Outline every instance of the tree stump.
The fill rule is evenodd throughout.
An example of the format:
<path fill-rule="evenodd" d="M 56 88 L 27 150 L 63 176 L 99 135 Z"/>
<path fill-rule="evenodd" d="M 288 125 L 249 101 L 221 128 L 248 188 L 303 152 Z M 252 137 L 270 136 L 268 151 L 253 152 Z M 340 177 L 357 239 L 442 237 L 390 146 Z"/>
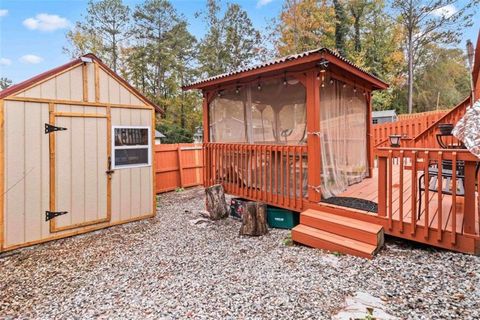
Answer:
<path fill-rule="evenodd" d="M 266 204 L 262 203 L 258 203 L 251 201 L 243 202 L 242 207 L 243 205 L 242 225 L 240 229 L 240 235 L 259 236 L 263 235 L 268 233 L 267 221 L 266 216 Z"/>
<path fill-rule="evenodd" d="M 209 218 L 212 220 L 217 220 L 222 219 L 227 217 L 229 212 L 229 207 L 226 202 L 224 190 L 223 186 L 219 184 L 216 184 L 205 189 L 206 195 L 206 206 L 209 213 Z"/>

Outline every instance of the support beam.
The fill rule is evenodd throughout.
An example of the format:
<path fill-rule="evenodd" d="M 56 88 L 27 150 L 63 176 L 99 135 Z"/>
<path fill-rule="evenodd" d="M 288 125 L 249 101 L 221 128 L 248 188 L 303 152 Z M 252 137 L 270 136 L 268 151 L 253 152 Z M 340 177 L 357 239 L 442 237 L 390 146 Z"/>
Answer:
<path fill-rule="evenodd" d="M 316 75 L 316 71 L 312 70 L 307 73 L 306 78 L 306 95 L 307 133 L 308 131 L 307 141 L 308 151 L 307 149 L 308 159 L 308 198 L 309 202 L 320 202 L 321 198 L 320 190 L 321 178 L 321 161 L 320 138 L 319 134 L 320 128 L 320 85 Z"/>

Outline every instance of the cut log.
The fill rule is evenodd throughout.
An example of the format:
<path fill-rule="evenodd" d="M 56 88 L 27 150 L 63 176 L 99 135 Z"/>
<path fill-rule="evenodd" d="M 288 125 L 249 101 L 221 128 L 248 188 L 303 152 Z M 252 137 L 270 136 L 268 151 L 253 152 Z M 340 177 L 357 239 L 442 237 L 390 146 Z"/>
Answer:
<path fill-rule="evenodd" d="M 225 218 L 228 216 L 229 208 L 228 204 L 226 202 L 224 190 L 223 186 L 219 184 L 216 184 L 205 189 L 206 195 L 206 202 L 207 210 L 209 213 L 209 218 L 212 220 L 217 220 Z"/>
<path fill-rule="evenodd" d="M 242 220 L 242 225 L 240 229 L 240 235 L 259 236 L 268 233 L 268 230 L 266 218 L 266 205 L 262 203 L 257 203 L 252 201 L 242 202 L 243 211 Z"/>

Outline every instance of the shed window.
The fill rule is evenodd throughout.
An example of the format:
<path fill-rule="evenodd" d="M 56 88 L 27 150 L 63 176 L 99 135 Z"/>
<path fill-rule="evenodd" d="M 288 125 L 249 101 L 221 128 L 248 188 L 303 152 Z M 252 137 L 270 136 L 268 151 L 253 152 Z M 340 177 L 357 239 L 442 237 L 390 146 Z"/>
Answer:
<path fill-rule="evenodd" d="M 113 168 L 124 168 L 146 166 L 151 165 L 151 136 L 149 127 L 127 127 L 123 126 L 121 127 L 117 126 L 113 128 Z"/>

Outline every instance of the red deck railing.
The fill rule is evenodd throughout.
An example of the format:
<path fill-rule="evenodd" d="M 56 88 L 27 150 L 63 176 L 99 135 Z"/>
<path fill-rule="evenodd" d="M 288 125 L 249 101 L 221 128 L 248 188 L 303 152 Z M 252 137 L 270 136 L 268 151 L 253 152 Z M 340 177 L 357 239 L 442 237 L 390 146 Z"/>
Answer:
<path fill-rule="evenodd" d="M 424 240 L 445 241 L 444 236 L 448 234 L 448 241 L 455 246 L 458 234 L 480 240 L 480 214 L 477 204 L 479 199 L 477 189 L 478 173 L 477 166 L 479 159 L 466 150 L 460 149 L 383 148 L 379 148 L 375 151 L 378 158 L 378 215 L 388 219 L 388 229 L 399 228 L 401 233 L 410 232 L 412 236 L 416 234 L 418 229 L 422 229 Z M 423 175 L 422 181 L 418 179 Z M 418 188 L 422 188 L 421 194 Z"/>
<path fill-rule="evenodd" d="M 222 184 L 226 192 L 248 199 L 267 202 L 273 205 L 297 211 L 302 210 L 302 199 L 307 196 L 307 146 L 276 145 L 229 144 L 216 143 L 204 143 L 204 163 L 208 164 L 204 167 L 205 187 L 217 184 Z"/>

